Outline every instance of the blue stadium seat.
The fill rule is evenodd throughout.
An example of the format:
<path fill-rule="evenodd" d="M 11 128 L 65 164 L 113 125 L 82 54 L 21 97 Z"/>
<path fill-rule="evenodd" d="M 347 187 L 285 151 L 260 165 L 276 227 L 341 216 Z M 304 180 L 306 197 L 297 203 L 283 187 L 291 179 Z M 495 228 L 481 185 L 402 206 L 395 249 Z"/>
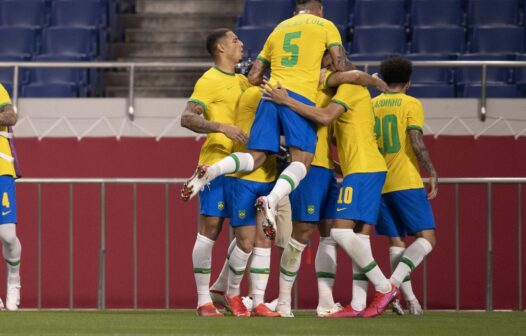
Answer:
<path fill-rule="evenodd" d="M 410 12 L 411 24 L 414 26 L 428 26 L 451 25 L 461 25 L 463 20 L 462 0 L 413 0 L 411 6 Z"/>
<path fill-rule="evenodd" d="M 519 5 L 518 0 L 469 0 L 467 13 L 468 17 L 468 26 L 482 26 L 515 25 L 519 24 Z"/>
<path fill-rule="evenodd" d="M 486 96 L 489 98 L 518 98 L 520 95 L 519 91 L 516 85 L 510 84 L 492 83 L 488 83 L 486 89 Z M 472 83 L 457 87 L 457 97 L 474 98 L 480 98 L 482 90 L 480 83 Z"/>
<path fill-rule="evenodd" d="M 403 27 L 396 27 L 383 26 L 379 27 L 355 27 L 351 45 L 351 54 L 380 54 L 387 55 L 397 53 L 405 53 L 407 45 L 405 39 L 405 31 Z"/>
<path fill-rule="evenodd" d="M 433 84 L 429 83 L 425 84 L 414 84 L 412 83 L 407 93 L 407 94 L 416 98 L 455 98 L 455 86 L 450 84 L 436 84 L 438 83 Z"/>
<path fill-rule="evenodd" d="M 236 34 L 241 40 L 244 44 L 244 48 L 247 52 L 251 49 L 252 58 L 258 55 L 267 39 L 274 27 L 263 27 L 245 26 L 238 28 Z"/>
<path fill-rule="evenodd" d="M 339 26 L 348 27 L 349 21 L 350 5 L 348 0 L 324 0 L 323 4 L 324 6 L 324 17 L 329 20 L 333 22 L 335 25 Z"/>
<path fill-rule="evenodd" d="M 452 69 L 445 67 L 415 67 L 414 65 L 412 73 L 411 78 L 412 83 L 419 84 L 453 84 L 453 80 L 452 76 L 453 72 Z M 412 61 L 446 61 L 450 59 L 447 55 L 419 54 L 413 54 L 405 56 Z"/>
<path fill-rule="evenodd" d="M 34 68 L 30 70 L 30 83 L 66 83 L 86 85 L 88 82 L 87 70 L 82 68 Z M 75 62 L 82 61 L 82 57 L 78 56 L 67 56 L 61 55 L 57 56 L 53 55 L 39 55 L 34 58 L 34 61 L 39 62 Z"/>
<path fill-rule="evenodd" d="M 488 53 L 513 54 L 523 52 L 525 36 L 524 27 L 504 27 L 474 27 L 471 41 L 470 52 L 475 53 Z"/>
<path fill-rule="evenodd" d="M 102 2 L 95 0 L 54 0 L 52 6 L 52 24 L 55 26 L 82 27 L 102 27 L 106 26 L 105 17 L 106 17 L 105 13 L 107 9 L 104 7 Z"/>
<path fill-rule="evenodd" d="M 413 27 L 411 49 L 411 53 L 434 54 L 456 54 L 463 53 L 465 49 L 465 33 L 463 28 L 458 26 L 444 26 L 442 27 Z"/>
<path fill-rule="evenodd" d="M 28 61 L 39 49 L 39 43 L 36 29 L 29 27 L 0 27 L 0 55 L 7 56 L 19 56 Z"/>
<path fill-rule="evenodd" d="M 8 26 L 12 27 L 19 26 L 42 27 L 47 25 L 49 21 L 49 17 L 45 0 L 2 0 L 0 3 L 0 22 L 2 26 Z"/>
<path fill-rule="evenodd" d="M 51 84 L 47 83 L 45 84 L 37 83 L 39 84 L 29 84 L 22 87 L 21 93 L 21 97 L 44 98 L 66 98 L 79 97 L 78 87 L 74 84 L 60 83 L 62 84 L 55 83 Z"/>
<path fill-rule="evenodd" d="M 81 55 L 85 59 L 91 59 L 95 58 L 98 52 L 96 30 L 90 28 L 72 27 L 51 27 L 44 30 L 43 39 L 43 54 L 70 55 Z"/>
<path fill-rule="evenodd" d="M 481 67 L 471 67 L 467 68 L 457 68 L 456 73 L 456 80 L 457 84 L 470 83 L 480 83 L 482 79 L 481 71 Z M 498 67 L 489 67 L 487 70 L 487 81 L 497 83 L 508 83 L 512 82 L 512 73 L 513 69 Z M 458 60 L 475 61 L 501 61 L 512 60 L 513 58 L 505 55 L 487 54 L 467 54 L 459 56 Z"/>
<path fill-rule="evenodd" d="M 0 83 L 5 84 L 13 84 L 14 78 L 14 67 L 5 67 L 7 68 L 2 67 L 0 70 Z M 0 55 L 0 62 L 21 62 L 26 61 L 23 56 L 11 55 Z M 23 68 L 19 68 L 19 77 L 18 79 L 20 84 L 24 84 L 28 82 L 28 78 L 29 72 L 28 70 Z"/>
<path fill-rule="evenodd" d="M 241 26 L 274 26 L 284 20 L 293 16 L 294 8 L 294 1 L 274 0 L 246 0 L 243 13 L 239 20 L 238 25 Z"/>
<path fill-rule="evenodd" d="M 523 94 L 523 96 L 526 96 L 526 67 L 521 67 L 523 68 L 516 68 L 515 72 L 516 74 L 516 81 L 519 88 Z M 517 58 L 518 61 L 526 61 L 526 54 L 522 54 L 524 55 L 519 55 Z"/>
<path fill-rule="evenodd" d="M 366 26 L 389 25 L 401 26 L 405 24 L 406 20 L 406 16 L 404 0 L 356 0 L 352 17 L 351 24 L 354 26 Z"/>

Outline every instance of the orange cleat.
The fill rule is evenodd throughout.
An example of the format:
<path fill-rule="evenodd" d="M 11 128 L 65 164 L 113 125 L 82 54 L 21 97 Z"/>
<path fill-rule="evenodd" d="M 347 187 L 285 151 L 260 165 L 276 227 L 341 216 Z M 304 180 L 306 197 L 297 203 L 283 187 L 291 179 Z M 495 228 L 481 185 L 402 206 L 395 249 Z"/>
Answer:
<path fill-rule="evenodd" d="M 358 311 L 353 309 L 353 308 L 350 303 L 349 305 L 345 307 L 341 310 L 337 312 L 328 315 L 325 317 L 332 318 L 350 318 L 361 317 L 362 311 Z"/>
<path fill-rule="evenodd" d="M 238 317 L 250 317 L 250 313 L 244 304 L 243 304 L 241 296 L 235 296 L 229 297 L 225 294 L 225 300 L 227 305 L 227 309 L 231 311 L 232 315 Z"/>
<path fill-rule="evenodd" d="M 251 316 L 256 317 L 281 317 L 280 313 L 271 310 L 264 304 L 260 304 L 254 308 L 253 309 L 251 313 Z"/>
<path fill-rule="evenodd" d="M 225 316 L 220 312 L 218 311 L 212 302 L 209 302 L 197 308 L 197 314 L 198 316 L 207 317 L 220 317 Z"/>

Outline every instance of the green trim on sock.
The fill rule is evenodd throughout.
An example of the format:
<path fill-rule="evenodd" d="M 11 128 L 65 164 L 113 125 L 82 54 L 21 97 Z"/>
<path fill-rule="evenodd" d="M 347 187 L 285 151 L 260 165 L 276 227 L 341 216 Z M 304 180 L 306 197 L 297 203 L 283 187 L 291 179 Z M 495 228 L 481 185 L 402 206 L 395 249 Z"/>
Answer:
<path fill-rule="evenodd" d="M 250 268 L 250 273 L 259 274 L 270 274 L 270 268 Z"/>
<path fill-rule="evenodd" d="M 200 274 L 210 274 L 211 272 L 211 268 L 194 268 L 193 271 L 195 275 L 195 273 Z"/>
<path fill-rule="evenodd" d="M 244 274 L 243 273 L 245 272 L 245 269 L 239 270 L 239 271 L 234 269 L 234 268 L 229 265 L 230 272 L 231 270 L 236 276 L 240 276 Z"/>
<path fill-rule="evenodd" d="M 356 273 L 358 274 L 353 274 L 353 280 L 364 281 L 368 281 L 368 279 L 366 275 L 362 273 Z"/>
<path fill-rule="evenodd" d="M 334 273 L 324 272 L 316 272 L 316 277 L 319 278 L 328 278 L 335 279 L 335 275 Z"/>
<path fill-rule="evenodd" d="M 415 268 L 416 267 L 412 261 L 406 257 L 401 257 L 403 258 L 399 261 L 405 264 L 410 267 L 410 268 L 412 272 Z"/>
<path fill-rule="evenodd" d="M 404 278 L 403 282 L 407 282 L 411 281 L 410 275 L 408 275 Z"/>
<path fill-rule="evenodd" d="M 240 162 L 238 157 L 234 154 L 232 154 L 228 156 L 230 157 L 235 161 L 236 169 L 235 167 L 235 172 L 238 172 L 240 166 Z"/>
<path fill-rule="evenodd" d="M 287 181 L 291 186 L 292 191 L 293 190 L 295 189 L 295 185 L 293 180 L 288 175 L 282 174 L 279 177 L 279 179 L 283 179 Z"/>
<path fill-rule="evenodd" d="M 377 263 L 374 261 L 373 260 L 370 264 L 363 268 L 363 273 L 365 274 L 369 272 L 377 266 Z"/>
<path fill-rule="evenodd" d="M 20 264 L 20 260 L 14 261 L 10 261 L 6 259 L 5 260 L 7 264 L 10 264 L 8 265 L 15 267 L 13 266 L 18 266 Z"/>
<path fill-rule="evenodd" d="M 297 275 L 297 272 L 292 272 L 288 271 L 285 269 L 281 267 L 280 268 L 280 272 L 287 276 L 294 277 Z"/>

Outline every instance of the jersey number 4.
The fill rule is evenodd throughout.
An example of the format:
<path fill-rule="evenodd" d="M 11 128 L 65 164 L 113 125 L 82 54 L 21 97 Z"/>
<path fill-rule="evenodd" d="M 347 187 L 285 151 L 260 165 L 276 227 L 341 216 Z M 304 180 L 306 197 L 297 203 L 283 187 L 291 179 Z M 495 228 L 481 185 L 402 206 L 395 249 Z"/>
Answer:
<path fill-rule="evenodd" d="M 386 115 L 381 119 L 375 116 L 375 130 L 376 138 L 378 139 L 382 136 L 382 140 L 379 144 L 380 150 L 383 153 L 397 153 L 401 148 L 400 144 L 400 140 L 398 131 L 397 116 L 392 114 L 390 115 Z"/>
<path fill-rule="evenodd" d="M 286 34 L 284 38 L 283 50 L 291 55 L 289 56 L 282 57 L 281 61 L 281 65 L 285 67 L 294 67 L 298 63 L 299 45 L 292 43 L 292 40 L 300 38 L 302 33 L 301 31 L 296 31 L 294 32 L 290 32 Z"/>

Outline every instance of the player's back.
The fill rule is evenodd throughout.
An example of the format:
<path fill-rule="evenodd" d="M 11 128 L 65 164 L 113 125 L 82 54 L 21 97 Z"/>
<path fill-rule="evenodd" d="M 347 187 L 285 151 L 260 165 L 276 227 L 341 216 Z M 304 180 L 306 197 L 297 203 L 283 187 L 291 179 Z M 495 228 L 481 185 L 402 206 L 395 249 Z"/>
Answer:
<path fill-rule="evenodd" d="M 271 66 L 271 82 L 279 81 L 284 87 L 297 93 L 314 102 L 319 81 L 321 60 L 326 49 L 336 45 L 341 45 L 341 37 L 338 30 L 332 22 L 323 18 L 310 14 L 299 14 L 282 22 L 276 27 L 267 40 L 263 49 L 258 58 Z"/>
<path fill-rule="evenodd" d="M 386 162 L 388 169 L 388 173 L 386 182 L 384 186 L 383 193 L 399 190 L 418 188 L 422 188 L 423 184 L 420 176 L 418 163 L 408 135 L 407 131 L 411 129 L 417 129 L 422 130 L 424 122 L 424 114 L 421 102 L 417 99 L 402 93 L 385 93 L 378 96 L 373 99 L 373 105 L 376 121 L 375 129 L 377 137 L 378 146 Z"/>
<path fill-rule="evenodd" d="M 332 129 L 331 125 L 328 126 L 318 125 L 317 134 L 318 140 L 316 144 L 316 149 L 312 163 L 312 165 L 329 169 L 334 169 L 334 164 L 332 160 L 331 148 L 332 146 Z M 328 106 L 335 93 L 335 89 L 326 87 L 324 82 L 319 85 L 316 101 L 316 107 L 320 108 L 324 108 Z"/>

